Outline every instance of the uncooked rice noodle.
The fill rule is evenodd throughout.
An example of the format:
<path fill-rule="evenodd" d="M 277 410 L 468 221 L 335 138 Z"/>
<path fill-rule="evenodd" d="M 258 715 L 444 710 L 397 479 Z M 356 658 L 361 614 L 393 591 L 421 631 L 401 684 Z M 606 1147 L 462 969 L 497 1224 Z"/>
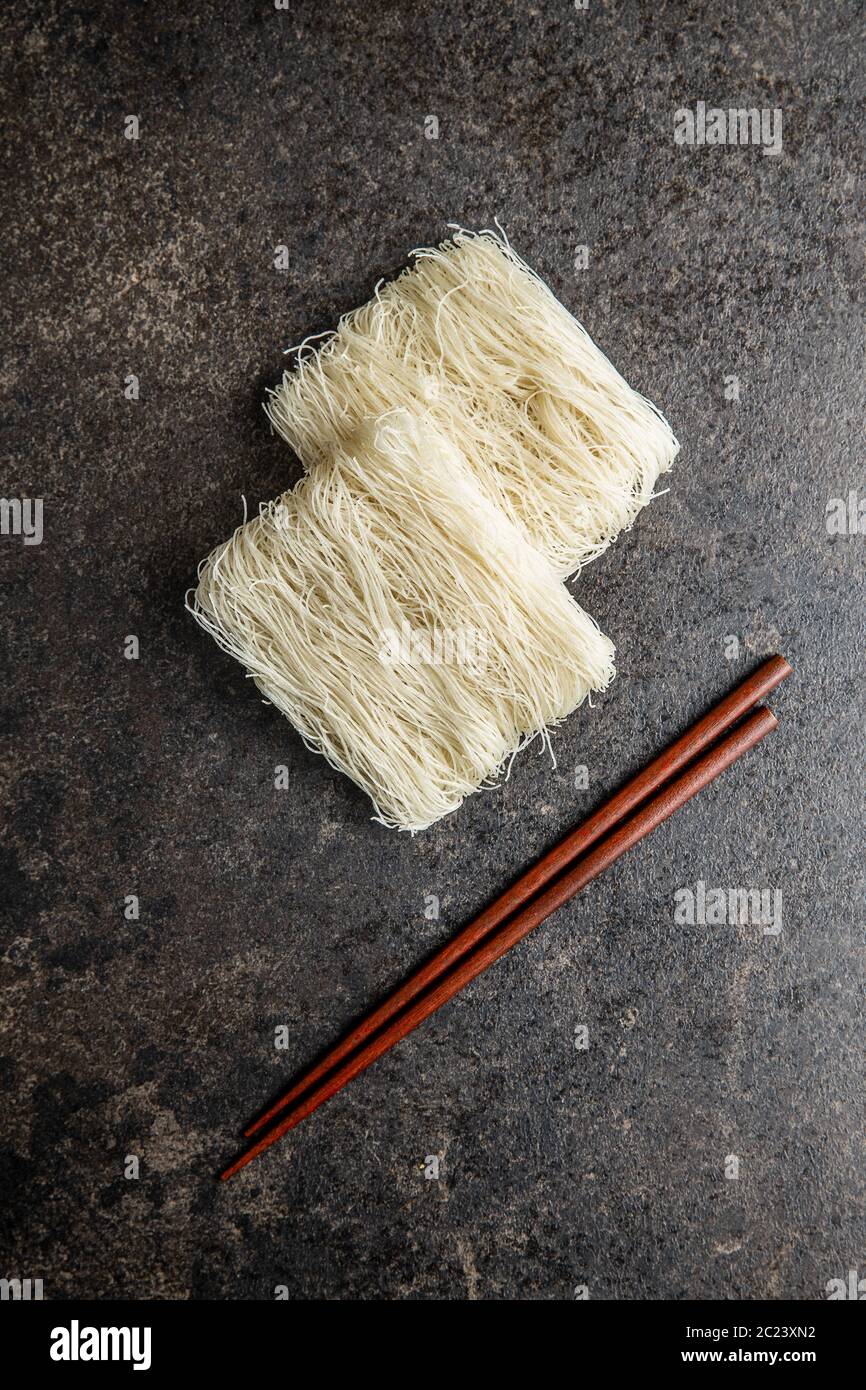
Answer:
<path fill-rule="evenodd" d="M 309 745 L 369 793 L 382 824 L 416 832 L 458 807 L 466 795 L 494 782 L 518 750 L 536 736 L 549 747 L 549 729 L 613 677 L 613 646 L 561 584 L 551 563 L 525 537 L 543 520 L 565 534 L 564 496 L 537 484 L 536 471 L 550 468 L 540 444 L 519 454 L 525 485 L 535 499 L 518 526 L 517 492 L 504 512 L 490 499 L 510 489 L 511 467 L 479 462 L 491 455 L 477 450 L 471 470 L 450 435 L 393 407 L 385 370 L 375 370 L 376 387 L 351 393 L 348 382 L 316 396 L 316 466 L 298 485 L 240 528 L 202 563 L 192 611 L 222 647 L 242 662 L 263 694 L 289 718 Z M 490 314 L 489 286 L 519 272 L 502 252 L 481 237 L 461 244 L 475 268 L 490 258 L 495 269 L 473 291 Z M 505 415 L 491 403 L 488 415 L 466 409 L 460 444 L 504 428 Z M 330 453 L 318 406 L 338 425 L 344 414 L 384 417 L 359 426 Z M 393 330 L 389 373 L 407 341 L 397 329 L 410 301 L 402 300 L 399 313 L 379 317 L 380 331 Z M 577 436 L 579 410 L 551 394 L 550 412 Z M 505 296 L 506 321 L 496 329 L 503 365 L 517 331 Z M 487 389 L 498 390 L 509 369 L 492 361 Z M 467 349 L 461 358 L 465 384 L 481 369 Z M 333 349 L 319 362 L 318 379 L 342 360 Z M 454 350 L 444 308 L 439 327 L 446 353 Z M 525 325 L 541 371 L 540 329 Z M 528 302 L 543 293 L 519 271 Z M 445 383 L 449 368 L 433 361 L 434 380 Z M 564 381 L 552 359 L 555 382 Z"/>
<path fill-rule="evenodd" d="M 267 407 L 272 424 L 294 448 L 306 469 L 329 465 L 335 449 L 346 445 L 363 423 L 402 406 L 426 415 L 468 464 L 479 485 L 564 578 L 601 553 L 650 500 L 659 474 L 669 469 L 679 447 L 667 422 L 650 402 L 633 390 L 548 288 L 497 233 L 457 231 L 451 242 L 414 252 L 414 265 L 346 317 L 322 345 L 301 344 L 294 367 L 271 394 Z"/>

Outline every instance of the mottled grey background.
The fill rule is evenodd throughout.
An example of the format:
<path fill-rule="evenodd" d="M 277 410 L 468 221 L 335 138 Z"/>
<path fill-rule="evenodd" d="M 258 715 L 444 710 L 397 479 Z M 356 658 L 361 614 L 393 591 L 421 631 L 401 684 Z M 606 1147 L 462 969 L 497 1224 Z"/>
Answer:
<path fill-rule="evenodd" d="M 298 1298 L 569 1298 L 585 1282 L 593 1299 L 820 1298 L 827 1280 L 866 1266 L 863 1122 L 862 623 L 864 536 L 827 535 L 827 500 L 862 488 L 862 236 L 857 204 L 864 48 L 859 4 L 590 4 L 415 3 L 67 5 L 32 1 L 4 9 L 7 246 L 3 495 L 45 498 L 43 545 L 0 538 L 9 644 L 2 698 L 5 723 L 3 1245 L 0 1274 L 44 1278 L 46 1297 L 270 1298 L 278 1284 Z M 288 344 L 328 326 L 451 221 L 488 226 L 494 216 L 630 380 L 666 410 L 683 445 L 669 490 L 575 587 L 617 646 L 619 679 L 600 703 L 577 713 L 555 739 L 559 764 L 524 755 L 507 783 L 413 840 L 373 825 L 365 798 L 298 740 L 182 608 L 197 562 L 252 506 L 284 489 L 298 468 L 260 411 Z M 768 653 L 781 648 L 797 670 L 774 700 L 782 725 L 772 739 L 231 1186 L 213 1182 L 245 1116 L 601 798 Z M 674 145 L 673 111 L 696 102 L 782 108 L 784 153 Z M 785 928 L 675 926 L 672 895 L 696 883 L 782 888 Z M 291 791 L 274 790 L 274 764 L 289 764 Z M 128 893 L 141 895 L 141 921 L 123 919 Z M 425 894 L 441 897 L 441 920 L 424 920 Z M 574 791 L 575 764 L 589 765 L 590 791 Z M 725 375 L 741 378 L 740 403 L 725 401 Z M 290 1052 L 274 1052 L 276 1025 L 289 1025 Z M 441 1179 L 425 1181 L 421 1164 L 441 1154 Z M 123 138 L 125 115 L 141 117 L 138 143 Z M 289 273 L 273 269 L 275 245 L 289 246 Z M 140 1180 L 124 1180 L 125 1155 L 140 1156 Z M 575 273 L 574 246 L 586 243 L 591 268 Z M 140 377 L 141 399 L 124 400 L 126 374 Z M 141 639 L 140 661 L 123 659 L 128 633 Z M 727 1154 L 740 1156 L 740 1180 L 724 1180 Z M 572 1046 L 579 1023 L 590 1027 L 590 1051 Z M 423 138 L 426 115 L 439 117 L 439 141 Z"/>

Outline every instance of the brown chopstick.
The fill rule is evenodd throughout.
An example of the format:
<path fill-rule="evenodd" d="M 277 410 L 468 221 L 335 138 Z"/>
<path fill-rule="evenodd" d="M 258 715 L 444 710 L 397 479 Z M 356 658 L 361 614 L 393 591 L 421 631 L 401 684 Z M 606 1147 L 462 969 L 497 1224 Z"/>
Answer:
<path fill-rule="evenodd" d="M 778 654 L 768 659 L 719 703 L 526 872 L 494 902 L 451 939 L 298 1079 L 281 1097 L 243 1131 L 247 1138 L 260 1130 L 401 1011 L 452 966 L 652 794 L 715 741 L 791 672 L 791 665 Z"/>
<path fill-rule="evenodd" d="M 391 1022 L 368 1043 L 328 1076 L 220 1175 L 226 1181 L 324 1103 L 509 950 L 514 945 L 677 810 L 777 726 L 777 719 L 767 707 L 754 710 L 716 745 L 691 764 L 492 935 L 485 940 Z"/>

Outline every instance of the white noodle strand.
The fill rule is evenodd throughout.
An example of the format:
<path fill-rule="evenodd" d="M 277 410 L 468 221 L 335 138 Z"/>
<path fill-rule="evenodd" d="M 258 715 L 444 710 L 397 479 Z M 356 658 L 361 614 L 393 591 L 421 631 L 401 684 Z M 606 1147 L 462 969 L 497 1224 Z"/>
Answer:
<path fill-rule="evenodd" d="M 285 376 L 265 406 L 274 427 L 292 445 L 308 471 L 350 442 L 359 425 L 399 406 L 423 411 L 463 455 L 481 487 L 564 577 L 600 555 L 651 499 L 658 476 L 670 468 L 679 446 L 668 424 L 655 407 L 626 383 L 586 332 L 497 231 L 458 231 L 449 243 L 414 251 L 414 265 L 341 320 L 336 332 Z"/>
<path fill-rule="evenodd" d="M 243 526 L 203 564 L 191 611 L 222 647 L 244 664 L 264 696 L 289 718 L 307 743 L 369 793 L 381 823 L 414 832 L 458 807 L 465 796 L 496 781 L 504 764 L 536 736 L 549 748 L 549 728 L 564 719 L 591 691 L 605 688 L 613 676 L 613 646 L 565 589 L 550 565 L 483 491 L 452 445 L 429 425 L 400 410 L 357 434 L 353 448 L 325 459 L 291 491 Z M 474 634 L 474 661 L 383 661 L 385 635 L 409 631 L 431 640 L 438 634 Z"/>

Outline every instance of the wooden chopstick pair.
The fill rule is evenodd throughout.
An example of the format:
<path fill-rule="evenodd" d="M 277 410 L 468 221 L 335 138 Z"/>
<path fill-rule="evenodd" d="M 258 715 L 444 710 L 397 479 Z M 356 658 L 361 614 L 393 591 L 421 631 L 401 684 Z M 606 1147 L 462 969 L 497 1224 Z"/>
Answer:
<path fill-rule="evenodd" d="M 753 708 L 792 671 L 790 664 L 779 655 L 768 660 L 565 838 L 415 972 L 352 1030 L 244 1131 L 246 1138 L 267 1131 L 220 1175 L 227 1180 L 314 1111 L 502 955 L 777 726 L 777 719 L 767 707 Z"/>

